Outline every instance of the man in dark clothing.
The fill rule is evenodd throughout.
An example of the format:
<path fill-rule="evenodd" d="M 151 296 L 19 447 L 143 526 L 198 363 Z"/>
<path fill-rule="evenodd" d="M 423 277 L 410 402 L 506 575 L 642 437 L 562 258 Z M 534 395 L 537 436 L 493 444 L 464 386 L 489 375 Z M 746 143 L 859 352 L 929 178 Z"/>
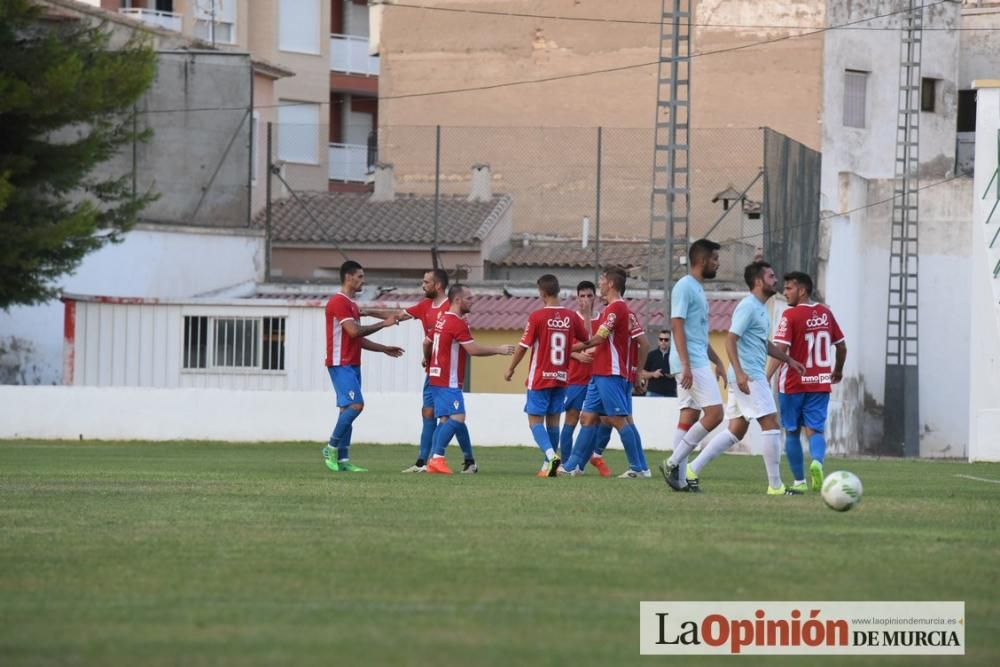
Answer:
<path fill-rule="evenodd" d="M 646 397 L 677 397 L 676 381 L 672 374 L 669 363 L 670 345 L 670 330 L 661 330 L 658 335 L 658 346 L 649 352 L 643 369 L 652 372 L 660 371 L 661 375 L 651 378 L 648 382 Z"/>

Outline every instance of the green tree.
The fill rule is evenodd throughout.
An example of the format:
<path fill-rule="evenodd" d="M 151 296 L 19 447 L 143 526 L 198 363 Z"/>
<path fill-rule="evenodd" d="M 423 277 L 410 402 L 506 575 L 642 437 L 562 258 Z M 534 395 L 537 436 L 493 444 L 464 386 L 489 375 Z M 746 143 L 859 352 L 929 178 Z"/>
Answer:
<path fill-rule="evenodd" d="M 113 47 L 111 30 L 82 16 L 77 20 L 48 16 L 46 8 L 31 0 L 0 0 L 0 308 L 42 302 L 58 295 L 57 278 L 75 269 L 86 254 L 110 242 L 117 242 L 134 223 L 139 212 L 154 198 L 148 194 L 133 196 L 131 174 L 111 175 L 97 167 L 129 144 L 146 136 L 134 131 L 134 105 L 155 77 L 155 54 L 148 40 L 138 34 L 119 47 Z"/>

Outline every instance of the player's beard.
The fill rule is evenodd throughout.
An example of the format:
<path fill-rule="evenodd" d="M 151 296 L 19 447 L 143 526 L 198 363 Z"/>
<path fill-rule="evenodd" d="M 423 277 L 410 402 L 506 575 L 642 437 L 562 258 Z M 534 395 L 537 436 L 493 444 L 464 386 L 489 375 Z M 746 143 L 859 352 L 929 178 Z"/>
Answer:
<path fill-rule="evenodd" d="M 701 276 L 705 279 L 714 279 L 717 274 L 717 269 L 712 269 L 706 266 Z"/>

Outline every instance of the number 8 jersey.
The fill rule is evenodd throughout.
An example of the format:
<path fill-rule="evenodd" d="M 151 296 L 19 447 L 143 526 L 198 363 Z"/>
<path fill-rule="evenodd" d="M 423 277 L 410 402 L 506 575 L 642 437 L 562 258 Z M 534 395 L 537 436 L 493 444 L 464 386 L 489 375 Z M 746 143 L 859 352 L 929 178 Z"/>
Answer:
<path fill-rule="evenodd" d="M 779 391 L 786 394 L 807 393 L 829 393 L 831 389 L 831 376 L 835 360 L 834 346 L 844 341 L 844 336 L 830 309 L 820 304 L 799 304 L 784 311 L 776 329 L 773 343 L 789 345 L 789 356 L 805 366 L 805 373 L 801 376 L 789 370 L 787 364 L 782 365 L 779 375 Z"/>
<path fill-rule="evenodd" d="M 566 386 L 572 345 L 577 341 L 587 341 L 589 338 L 582 318 L 569 309 L 561 306 L 546 306 L 534 312 L 530 315 L 519 345 L 531 350 L 531 361 L 526 384 L 528 390 L 539 390 Z"/>

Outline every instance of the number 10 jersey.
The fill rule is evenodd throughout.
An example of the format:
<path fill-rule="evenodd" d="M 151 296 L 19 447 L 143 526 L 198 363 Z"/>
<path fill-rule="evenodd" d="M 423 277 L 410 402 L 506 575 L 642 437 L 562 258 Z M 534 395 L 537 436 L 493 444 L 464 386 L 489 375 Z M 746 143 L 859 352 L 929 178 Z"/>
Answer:
<path fill-rule="evenodd" d="M 834 346 L 844 341 L 844 336 L 830 309 L 821 304 L 799 304 L 784 311 L 774 335 L 773 342 L 789 346 L 789 356 L 805 366 L 805 373 L 801 376 L 788 368 L 787 364 L 782 365 L 779 375 L 779 391 L 786 394 L 809 393 L 829 393 L 831 389 L 831 376 L 835 361 Z"/>

